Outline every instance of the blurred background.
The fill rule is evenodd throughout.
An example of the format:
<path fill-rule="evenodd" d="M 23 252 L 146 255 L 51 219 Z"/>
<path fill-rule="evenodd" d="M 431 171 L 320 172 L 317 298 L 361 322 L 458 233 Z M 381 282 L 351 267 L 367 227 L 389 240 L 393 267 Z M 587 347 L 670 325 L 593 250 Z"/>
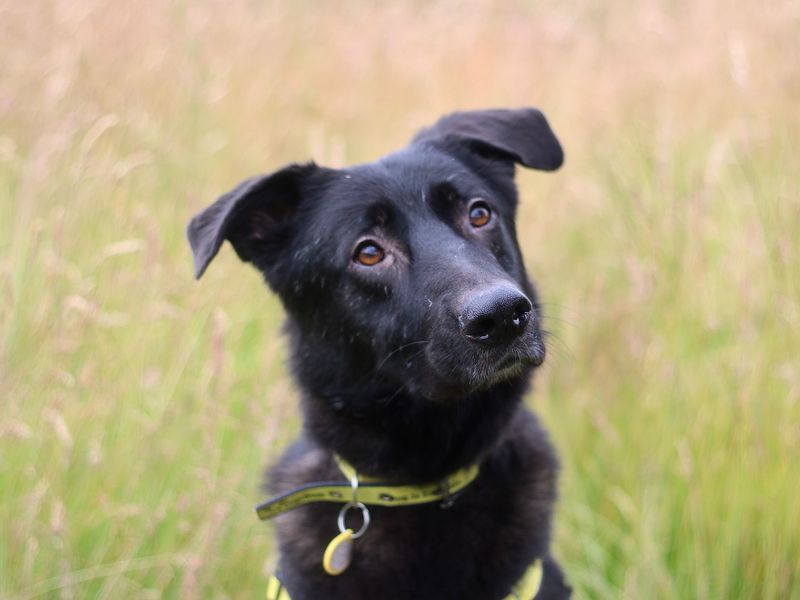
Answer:
<path fill-rule="evenodd" d="M 567 163 L 557 174 L 518 172 L 523 199 L 519 228 L 524 255 L 545 301 L 551 352 L 528 401 L 546 424 L 563 459 L 554 547 L 579 598 L 800 599 L 800 3 L 714 0 L 368 1 L 222 1 L 0 0 L 0 598 L 259 598 L 274 560 L 270 530 L 254 517 L 262 470 L 298 432 L 297 393 L 286 374 L 281 306 L 227 245 L 200 284 L 192 280 L 191 256 L 183 234 L 188 218 L 245 177 L 309 158 L 333 167 L 373 159 L 405 144 L 416 129 L 455 109 L 536 105 L 545 112 L 567 151 Z"/>

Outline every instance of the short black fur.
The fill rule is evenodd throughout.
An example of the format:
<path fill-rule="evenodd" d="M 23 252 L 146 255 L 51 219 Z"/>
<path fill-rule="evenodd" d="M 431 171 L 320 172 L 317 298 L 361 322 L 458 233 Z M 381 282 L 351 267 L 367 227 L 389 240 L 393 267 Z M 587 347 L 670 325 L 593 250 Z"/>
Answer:
<path fill-rule="evenodd" d="M 481 473 L 448 510 L 434 504 L 403 508 L 373 508 L 371 528 L 356 544 L 353 565 L 338 577 L 327 575 L 320 564 L 324 548 L 336 534 L 337 505 L 312 504 L 277 517 L 281 578 L 293 599 L 456 599 L 497 600 L 506 597 L 534 559 L 541 558 L 546 569 L 537 600 L 567 598 L 571 593 L 549 551 L 552 512 L 556 496 L 557 460 L 545 432 L 521 401 L 533 371 L 545 359 L 538 295 L 524 268 L 514 228 L 518 196 L 513 180 L 515 163 L 540 170 L 556 170 L 564 160 L 561 147 L 541 112 L 533 109 L 456 112 L 418 134 L 407 148 L 371 163 L 335 170 L 311 164 L 295 165 L 244 182 L 192 219 L 187 230 L 199 278 L 227 238 L 241 258 L 259 269 L 286 309 L 292 372 L 302 392 L 304 433 L 271 471 L 268 488 L 275 495 L 311 482 L 342 479 L 332 456 L 341 455 L 361 473 L 402 485 L 436 481 L 461 468 L 478 462 Z"/>

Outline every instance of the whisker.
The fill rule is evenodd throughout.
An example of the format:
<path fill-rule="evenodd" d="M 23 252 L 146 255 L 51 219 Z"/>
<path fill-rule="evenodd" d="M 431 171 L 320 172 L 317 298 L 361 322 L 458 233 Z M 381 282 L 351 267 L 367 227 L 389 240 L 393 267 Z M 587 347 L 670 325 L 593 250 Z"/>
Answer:
<path fill-rule="evenodd" d="M 406 344 L 400 346 L 389 352 L 380 363 L 376 366 L 374 370 L 375 372 L 381 369 L 385 365 L 388 360 L 396 354 L 410 347 L 421 344 L 426 344 L 430 343 L 430 340 L 417 340 L 419 341 L 410 342 Z"/>
<path fill-rule="evenodd" d="M 417 345 L 430 343 L 430 340 L 418 340 L 416 341 L 407 343 L 400 346 L 391 351 L 382 359 L 380 363 L 371 370 L 363 374 L 361 378 L 356 382 L 354 388 L 356 389 L 364 384 L 384 366 L 391 357 L 406 349 Z M 408 359 L 413 359 L 424 351 L 424 347 L 423 349 L 411 355 Z M 397 394 L 397 391 L 393 396 Z"/>
<path fill-rule="evenodd" d="M 543 330 L 542 332 L 547 342 L 548 349 L 552 351 L 556 357 L 574 361 L 575 356 L 568 344 L 559 335 L 547 330 Z"/>

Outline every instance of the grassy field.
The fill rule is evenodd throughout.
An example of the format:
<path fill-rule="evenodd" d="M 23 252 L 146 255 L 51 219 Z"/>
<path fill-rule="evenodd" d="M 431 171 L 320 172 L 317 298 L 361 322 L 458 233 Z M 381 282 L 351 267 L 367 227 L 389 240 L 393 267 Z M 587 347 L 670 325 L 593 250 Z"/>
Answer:
<path fill-rule="evenodd" d="M 280 306 L 227 246 L 200 285 L 194 282 L 183 228 L 191 215 L 244 177 L 308 157 L 332 166 L 371 159 L 403 144 L 417 128 L 456 108 L 539 105 L 567 148 L 567 163 L 558 174 L 519 173 L 524 198 L 519 239 L 546 303 L 551 353 L 528 401 L 546 422 L 562 457 L 561 495 L 555 545 L 579 599 L 800 599 L 800 2 L 789 1 L 557 1 L 318 2 L 41 0 L 0 3 L 0 598 L 260 598 L 273 559 L 270 530 L 254 516 L 261 470 L 299 430 L 295 391 L 285 372 Z"/>

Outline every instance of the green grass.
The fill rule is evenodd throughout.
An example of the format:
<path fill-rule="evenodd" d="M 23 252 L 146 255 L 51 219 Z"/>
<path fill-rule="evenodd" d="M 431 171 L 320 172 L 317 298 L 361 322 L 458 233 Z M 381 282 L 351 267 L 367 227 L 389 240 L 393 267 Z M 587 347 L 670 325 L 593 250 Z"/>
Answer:
<path fill-rule="evenodd" d="M 241 178 L 307 157 L 332 166 L 374 158 L 403 144 L 416 128 L 457 107 L 541 105 L 567 148 L 567 164 L 558 174 L 521 173 L 520 241 L 545 300 L 551 353 L 529 400 L 553 435 L 563 466 L 555 546 L 579 598 L 800 599 L 800 134 L 800 13 L 795 2 L 741 3 L 734 12 L 724 2 L 414 3 L 114 3 L 82 0 L 69 3 L 12 3 L 0 8 L 4 52 L 0 80 L 0 598 L 243 598 L 261 595 L 273 560 L 270 530 L 254 516 L 261 471 L 299 431 L 295 391 L 286 374 L 280 304 L 227 246 L 201 283 L 194 283 L 183 229 L 189 217 Z"/>

